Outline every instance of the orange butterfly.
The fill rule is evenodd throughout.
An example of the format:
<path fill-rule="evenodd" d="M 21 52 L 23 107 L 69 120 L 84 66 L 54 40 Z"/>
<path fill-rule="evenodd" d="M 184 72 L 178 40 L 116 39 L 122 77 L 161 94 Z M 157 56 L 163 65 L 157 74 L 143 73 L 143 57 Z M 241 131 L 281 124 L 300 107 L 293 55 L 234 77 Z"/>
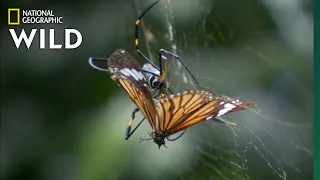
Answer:
<path fill-rule="evenodd" d="M 200 122 L 218 117 L 228 113 L 246 109 L 255 106 L 255 102 L 242 102 L 237 99 L 223 98 L 214 96 L 208 92 L 204 91 L 192 91 L 170 95 L 161 94 L 158 100 L 152 98 L 150 90 L 142 69 L 132 56 L 122 49 L 118 49 L 108 58 L 108 70 L 111 74 L 111 78 L 118 83 L 118 84 L 138 107 L 132 114 L 132 118 L 127 129 L 125 139 L 128 139 L 140 125 L 144 119 L 131 131 L 131 126 L 135 117 L 135 113 L 140 110 L 151 126 L 153 130 L 151 134 L 153 140 L 158 146 L 165 145 L 165 139 L 173 141 L 181 137 L 183 133 L 178 137 L 174 139 L 170 139 L 169 136 L 183 130 L 185 130 L 191 126 Z"/>

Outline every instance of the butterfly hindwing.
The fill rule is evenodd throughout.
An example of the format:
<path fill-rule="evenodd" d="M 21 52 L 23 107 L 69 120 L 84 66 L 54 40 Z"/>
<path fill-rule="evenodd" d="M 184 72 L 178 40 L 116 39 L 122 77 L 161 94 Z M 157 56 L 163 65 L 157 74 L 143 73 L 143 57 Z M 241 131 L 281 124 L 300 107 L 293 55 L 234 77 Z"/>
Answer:
<path fill-rule="evenodd" d="M 165 132 L 169 134 L 173 134 L 177 132 L 185 129 L 195 124 L 211 118 L 218 117 L 225 114 L 245 109 L 251 107 L 256 104 L 252 102 L 243 103 L 236 99 L 230 99 L 218 97 L 213 97 L 210 93 L 203 91 L 190 91 L 182 94 L 178 94 L 173 96 L 165 97 L 160 100 L 157 106 L 156 110 L 160 120 L 159 125 L 157 126 L 160 131 Z"/>

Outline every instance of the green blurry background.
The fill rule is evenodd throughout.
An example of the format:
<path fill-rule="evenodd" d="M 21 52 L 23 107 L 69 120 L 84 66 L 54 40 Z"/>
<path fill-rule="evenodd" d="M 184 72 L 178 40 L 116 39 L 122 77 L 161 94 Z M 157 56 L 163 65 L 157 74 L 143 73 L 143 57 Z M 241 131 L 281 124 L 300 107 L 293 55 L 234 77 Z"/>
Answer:
<path fill-rule="evenodd" d="M 236 0 L 163 0 L 151 10 L 143 21 L 140 40 L 141 50 L 155 60 L 159 49 L 163 48 L 179 54 L 194 74 L 202 86 L 213 93 L 239 98 L 244 101 L 256 101 L 258 105 L 255 109 L 234 113 L 223 118 L 238 123 L 237 128 L 230 128 L 212 121 L 207 121 L 190 128 L 182 138 L 174 142 L 167 142 L 168 148 L 159 149 L 152 141 L 139 143 L 139 138 L 147 138 L 151 129 L 147 122 L 143 124 L 128 142 L 124 140 L 124 133 L 131 116 L 134 105 L 116 84 L 111 80 L 109 74 L 92 69 L 87 61 L 90 56 L 107 57 L 116 49 L 123 48 L 135 56 L 142 65 L 145 61 L 134 54 L 134 23 L 140 12 L 154 1 L 147 0 L 61 1 L 14 0 L 3 2 L 2 11 L 7 14 L 7 8 L 19 7 L 23 9 L 52 9 L 56 16 L 63 16 L 63 25 L 22 25 L 14 27 L 18 32 L 23 28 L 29 33 L 32 28 L 55 28 L 56 43 L 64 43 L 64 28 L 76 28 L 82 33 L 83 41 L 79 48 L 72 50 L 39 50 L 39 35 L 37 34 L 29 50 L 24 45 L 17 51 L 11 38 L 8 25 L 1 25 L 1 179 L 9 180 L 25 179 L 40 180 L 93 180 L 116 179 L 249 179 L 255 180 L 286 179 L 291 180 L 312 179 L 313 143 L 313 15 L 313 2 L 309 0 Z M 170 66 L 170 85 L 178 90 L 184 90 L 192 87 L 185 70 L 172 60 Z"/>

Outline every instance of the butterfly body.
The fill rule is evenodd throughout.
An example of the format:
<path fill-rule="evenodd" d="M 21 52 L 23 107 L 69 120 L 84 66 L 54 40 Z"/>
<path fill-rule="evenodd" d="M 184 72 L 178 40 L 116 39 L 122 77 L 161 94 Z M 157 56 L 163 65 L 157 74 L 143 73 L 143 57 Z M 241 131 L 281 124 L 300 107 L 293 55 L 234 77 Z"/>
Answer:
<path fill-rule="evenodd" d="M 160 150 L 161 145 L 162 146 L 163 144 L 166 148 L 165 144 L 165 140 L 168 136 L 169 135 L 154 132 L 151 134 L 153 141 L 153 142 L 157 144 Z"/>

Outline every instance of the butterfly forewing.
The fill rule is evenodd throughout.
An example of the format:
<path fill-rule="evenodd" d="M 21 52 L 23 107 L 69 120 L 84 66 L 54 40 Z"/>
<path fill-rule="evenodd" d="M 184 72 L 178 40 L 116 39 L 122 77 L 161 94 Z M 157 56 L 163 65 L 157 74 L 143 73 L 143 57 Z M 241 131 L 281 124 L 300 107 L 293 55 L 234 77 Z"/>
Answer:
<path fill-rule="evenodd" d="M 158 131 L 164 132 L 168 134 L 173 134 L 177 132 L 185 129 L 195 124 L 211 118 L 218 117 L 225 114 L 245 109 L 251 107 L 256 104 L 252 102 L 244 103 L 236 99 L 229 99 L 218 97 L 213 97 L 210 93 L 203 91 L 190 91 L 182 94 L 161 98 L 157 106 L 156 110 L 159 118 L 159 122 L 157 127 Z"/>
<path fill-rule="evenodd" d="M 117 50 L 111 54 L 108 60 L 108 67 L 111 74 L 120 77 L 122 77 L 129 80 L 136 88 L 144 92 L 149 92 L 149 89 L 147 85 L 147 82 L 144 76 L 140 66 L 139 64 L 129 53 L 122 49 Z M 145 94 L 149 94 L 151 93 L 147 93 Z"/>
<path fill-rule="evenodd" d="M 152 127 L 155 127 L 155 118 L 156 120 L 155 108 L 149 88 L 140 66 L 132 56 L 123 49 L 119 49 L 112 53 L 108 60 L 108 67 L 111 74 L 112 79 L 116 81 L 120 86 L 126 92 L 130 98 L 138 107 L 142 113 L 147 119 L 150 123 Z"/>

